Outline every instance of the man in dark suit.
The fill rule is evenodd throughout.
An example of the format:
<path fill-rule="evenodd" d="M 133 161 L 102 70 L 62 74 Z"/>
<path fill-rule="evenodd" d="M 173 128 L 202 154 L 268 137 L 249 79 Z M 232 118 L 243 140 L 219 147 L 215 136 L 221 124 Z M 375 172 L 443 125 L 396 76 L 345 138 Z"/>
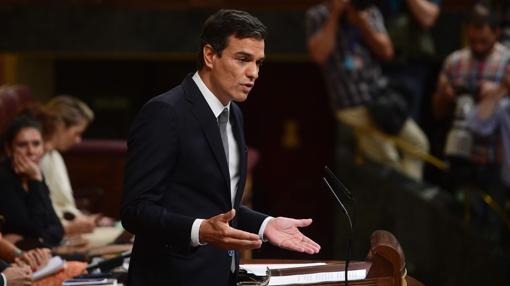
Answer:
<path fill-rule="evenodd" d="M 241 112 L 235 102 L 244 102 L 254 84 L 264 57 L 265 26 L 256 18 L 245 12 L 232 10 L 219 10 L 206 21 L 202 31 L 198 71 L 192 76 L 187 76 L 180 85 L 146 103 L 132 125 L 128 141 L 128 156 L 121 216 L 124 227 L 136 235 L 129 270 L 129 285 L 234 285 L 238 266 L 239 250 L 260 248 L 263 239 L 285 249 L 314 254 L 320 250 L 320 246 L 300 232 L 297 228 L 311 225 L 311 219 L 298 220 L 282 217 L 273 218 L 249 209 L 240 203 L 247 173 L 247 149 L 243 131 L 243 120 Z"/>

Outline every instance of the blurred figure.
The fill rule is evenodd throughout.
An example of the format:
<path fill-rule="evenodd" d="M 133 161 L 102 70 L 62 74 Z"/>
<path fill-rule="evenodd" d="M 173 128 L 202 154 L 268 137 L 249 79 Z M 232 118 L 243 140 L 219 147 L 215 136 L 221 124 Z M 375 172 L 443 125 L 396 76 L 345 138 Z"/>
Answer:
<path fill-rule="evenodd" d="M 495 16 L 500 20 L 501 35 L 498 41 L 508 48 L 510 48 L 510 1 L 494 0 L 480 0 L 478 3 L 482 4 L 487 7 L 492 11 L 494 11 Z"/>
<path fill-rule="evenodd" d="M 438 79 L 437 90 L 433 97 L 434 111 L 437 118 L 442 119 L 452 117 L 454 105 L 471 100 L 474 104 L 465 115 L 465 127 L 469 134 L 462 140 L 456 140 L 455 134 L 459 134 L 458 126 L 454 125 L 448 139 L 447 148 L 449 152 L 452 165 L 453 188 L 464 190 L 473 188 L 488 192 L 499 204 L 503 204 L 507 195 L 501 177 L 501 164 L 502 156 L 500 147 L 502 138 L 506 143 L 509 139 L 510 132 L 501 133 L 505 115 L 509 111 L 506 102 L 510 83 L 510 51 L 497 41 L 500 31 L 497 20 L 484 5 L 476 5 L 473 9 L 467 24 L 467 35 L 469 46 L 453 53 L 447 58 Z M 473 206 L 484 224 L 489 220 L 494 223 L 493 213 L 489 212 L 479 199 L 473 202 Z M 462 146 L 465 152 L 455 153 Z M 503 138 L 500 134 L 507 134 Z M 462 145 L 465 141 L 470 143 Z"/>
<path fill-rule="evenodd" d="M 388 81 L 382 74 L 379 60 L 390 60 L 394 54 L 393 46 L 384 26 L 383 18 L 378 8 L 372 5 L 361 5 L 367 1 L 353 2 L 342 0 L 329 0 L 310 9 L 306 15 L 308 42 L 308 47 L 311 58 L 321 67 L 332 104 L 339 121 L 351 125 L 357 125 L 368 129 L 377 128 L 377 121 L 373 120 L 367 108 L 376 97 L 386 94 L 388 90 Z M 423 162 L 409 154 L 405 153 L 401 155 L 391 141 L 371 133 L 361 132 L 357 136 L 363 153 L 374 160 L 390 166 L 416 180 L 421 180 L 422 176 Z M 415 122 L 406 116 L 398 130 L 393 134 L 417 148 L 426 152 L 428 151 L 428 141 L 424 134 Z"/>
<path fill-rule="evenodd" d="M 57 117 L 58 123 L 55 133 L 45 144 L 46 153 L 42 159 L 40 165 L 50 191 L 50 196 L 55 209 L 66 229 L 67 234 L 91 233 L 96 226 L 96 222 L 99 218 L 99 215 L 87 215 L 82 213 L 76 206 L 70 181 L 65 163 L 60 153 L 68 150 L 76 144 L 81 142 L 81 136 L 85 130 L 92 121 L 94 117 L 92 110 L 83 102 L 76 98 L 68 96 L 57 96 L 48 102 L 45 106 L 53 115 Z M 103 223 L 111 225 L 111 220 L 107 220 Z"/>
<path fill-rule="evenodd" d="M 441 0 L 381 0 L 375 1 L 380 9 L 387 24 L 389 36 L 394 46 L 395 52 L 394 58 L 389 62 L 384 65 L 384 73 L 393 81 L 400 82 L 410 89 L 410 96 L 409 101 L 412 105 L 411 114 L 414 120 L 421 123 L 421 110 L 431 67 L 430 61 L 435 53 L 435 47 L 433 39 L 429 31 L 435 24 L 440 13 L 440 7 Z"/>
<path fill-rule="evenodd" d="M 58 245 L 63 238 L 64 230 L 52 206 L 48 188 L 43 179 L 42 173 L 38 165 L 44 151 L 42 133 L 42 124 L 36 119 L 26 114 L 17 116 L 7 127 L 2 142 L 6 152 L 7 158 L 0 163 L 0 213 L 5 217 L 2 232 L 16 234 L 26 239 L 31 239 L 45 246 L 50 247 Z"/>

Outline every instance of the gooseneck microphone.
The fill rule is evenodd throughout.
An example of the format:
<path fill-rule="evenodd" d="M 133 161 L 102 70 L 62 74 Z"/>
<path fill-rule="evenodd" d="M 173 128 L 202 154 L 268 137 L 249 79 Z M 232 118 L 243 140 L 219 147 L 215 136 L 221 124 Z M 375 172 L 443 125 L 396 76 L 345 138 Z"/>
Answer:
<path fill-rule="evenodd" d="M 349 226 L 349 235 L 347 243 L 347 255 L 345 261 L 345 285 L 349 285 L 348 271 L 350 260 L 352 245 L 353 235 L 353 231 L 354 227 L 352 217 L 351 219 L 350 211 L 353 211 L 355 203 L 354 198 L 352 194 L 341 182 L 326 165 L 325 168 L 325 173 L 330 179 L 333 183 L 334 187 L 330 183 L 326 177 L 322 178 L 325 184 L 331 192 L 341 208 L 343 213 L 345 214 L 348 220 Z M 340 198 L 338 194 L 338 190 L 341 190 L 343 195 L 350 204 L 350 208 L 345 205 Z M 337 191 L 336 193 L 335 188 Z"/>

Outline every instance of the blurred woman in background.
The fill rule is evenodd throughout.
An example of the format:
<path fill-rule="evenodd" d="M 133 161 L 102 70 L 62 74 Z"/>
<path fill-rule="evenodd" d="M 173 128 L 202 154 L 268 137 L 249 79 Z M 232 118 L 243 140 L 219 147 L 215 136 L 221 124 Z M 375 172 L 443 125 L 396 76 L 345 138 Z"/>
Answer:
<path fill-rule="evenodd" d="M 0 212 L 6 220 L 1 231 L 18 235 L 19 238 L 32 239 L 47 247 L 57 246 L 61 241 L 64 235 L 64 229 L 52 206 L 48 187 L 44 182 L 39 163 L 44 153 L 44 143 L 42 135 L 43 126 L 39 120 L 28 114 L 20 114 L 12 121 L 7 128 L 2 142 L 7 158 L 0 163 Z"/>
<path fill-rule="evenodd" d="M 54 135 L 48 138 L 45 144 L 46 153 L 41 161 L 40 165 L 50 190 L 50 196 L 54 207 L 63 224 L 66 228 L 66 233 L 70 234 L 75 233 L 88 233 L 94 231 L 96 225 L 112 225 L 113 221 L 108 218 L 102 218 L 98 215 L 87 215 L 77 208 L 67 169 L 64 161 L 60 152 L 65 152 L 81 141 L 81 137 L 83 133 L 94 118 L 94 113 L 85 103 L 78 99 L 70 96 L 58 96 L 51 99 L 45 106 L 58 120 L 58 126 Z M 71 216 L 72 220 L 63 219 Z"/>

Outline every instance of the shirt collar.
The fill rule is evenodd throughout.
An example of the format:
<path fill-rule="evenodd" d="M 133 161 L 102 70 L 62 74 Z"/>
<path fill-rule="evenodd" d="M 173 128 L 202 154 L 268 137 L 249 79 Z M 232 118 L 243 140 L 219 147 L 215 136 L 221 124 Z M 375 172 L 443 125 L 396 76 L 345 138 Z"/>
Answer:
<path fill-rule="evenodd" d="M 219 99 L 215 96 L 205 84 L 197 71 L 193 76 L 192 78 L 198 87 L 200 91 L 204 97 L 209 106 L 213 112 L 214 116 L 217 118 L 225 108 L 230 109 L 230 102 L 225 106 L 221 103 Z"/>

